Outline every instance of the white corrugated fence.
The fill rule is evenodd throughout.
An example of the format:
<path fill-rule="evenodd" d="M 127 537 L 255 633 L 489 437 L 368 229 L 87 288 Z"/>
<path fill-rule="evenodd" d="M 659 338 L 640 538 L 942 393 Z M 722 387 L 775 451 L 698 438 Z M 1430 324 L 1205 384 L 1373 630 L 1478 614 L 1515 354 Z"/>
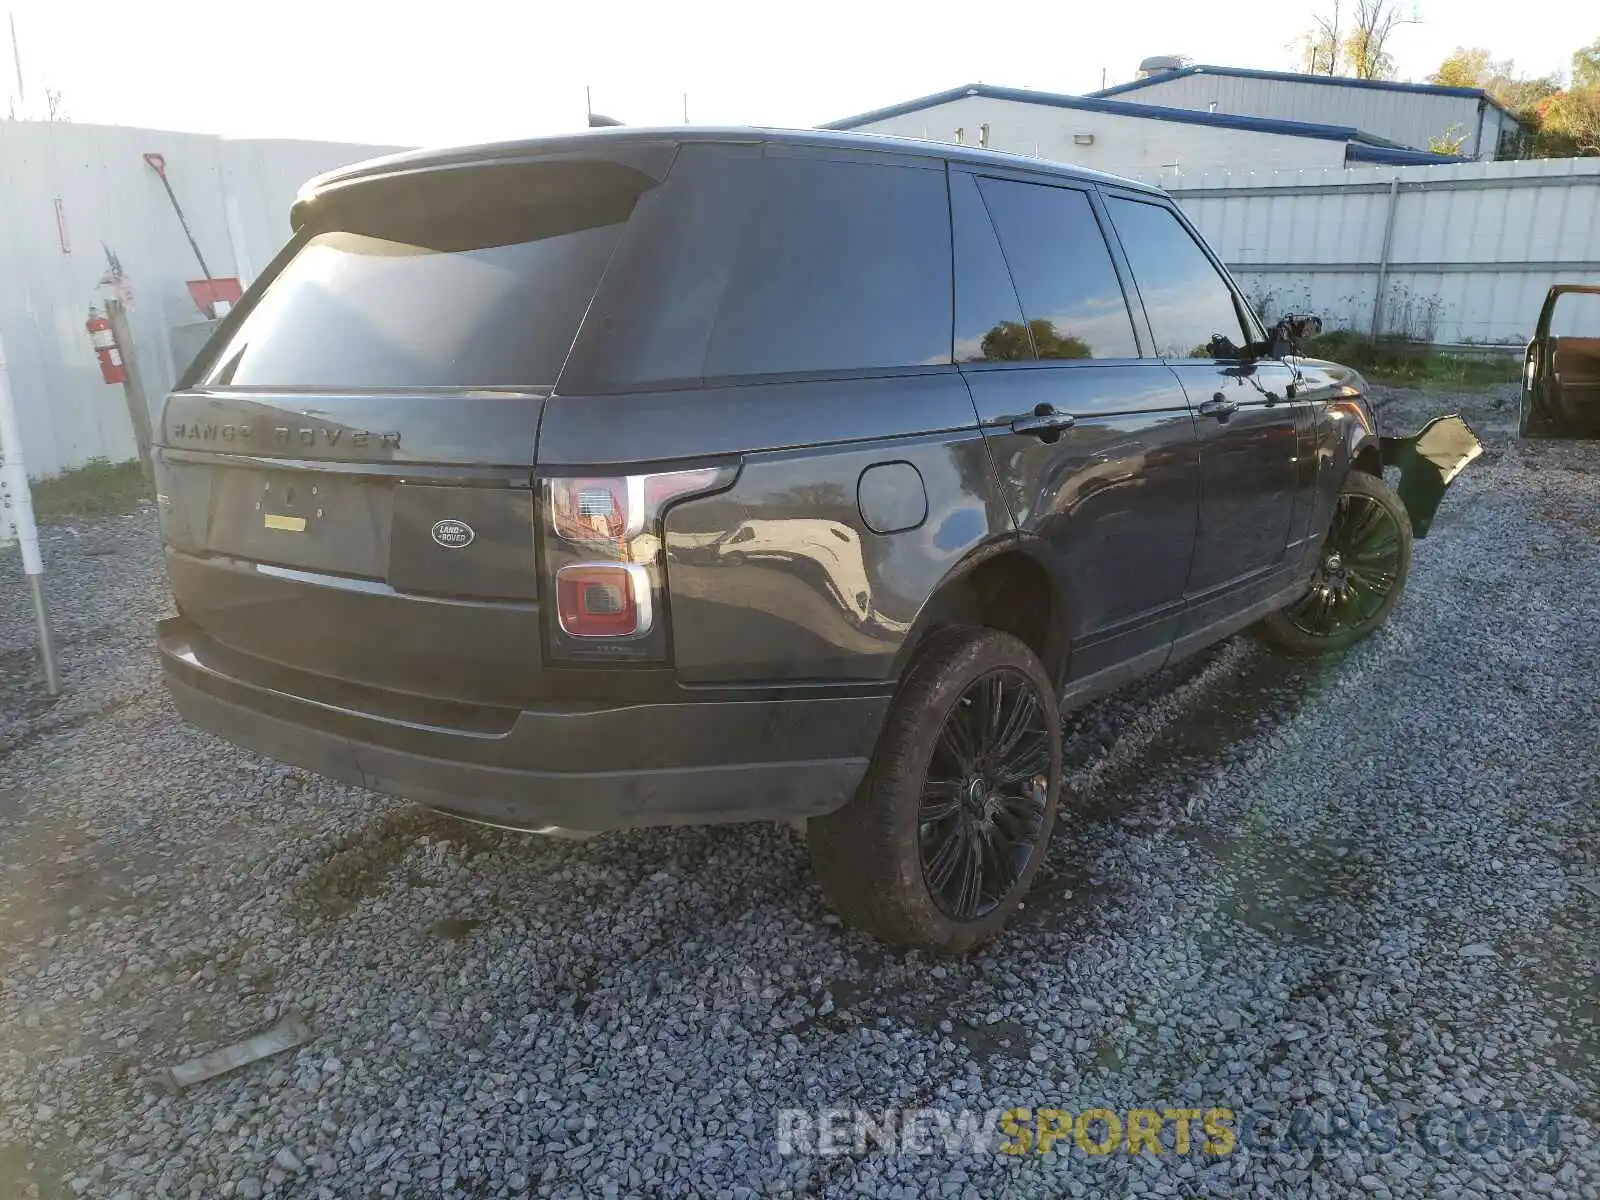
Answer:
<path fill-rule="evenodd" d="M 1326 326 L 1442 344 L 1519 345 L 1529 339 L 1547 288 L 1557 282 L 1600 283 L 1600 159 L 1563 159 L 1415 167 L 1151 176 L 1174 196 L 1266 316 L 1302 311 L 1322 315 Z"/>
<path fill-rule="evenodd" d="M 0 334 L 8 347 L 18 423 L 30 474 L 47 477 L 99 457 L 124 462 L 137 454 L 121 387 L 103 383 L 84 324 L 90 307 L 111 293 L 103 281 L 120 264 L 147 393 L 155 406 L 175 378 L 167 327 L 201 319 L 185 284 L 203 275 L 158 177 L 142 156 L 159 152 L 211 274 L 248 279 L 263 268 L 288 236 L 288 209 L 300 184 L 316 173 L 393 148 L 293 141 L 249 141 L 135 128 L 0 120 Z"/>

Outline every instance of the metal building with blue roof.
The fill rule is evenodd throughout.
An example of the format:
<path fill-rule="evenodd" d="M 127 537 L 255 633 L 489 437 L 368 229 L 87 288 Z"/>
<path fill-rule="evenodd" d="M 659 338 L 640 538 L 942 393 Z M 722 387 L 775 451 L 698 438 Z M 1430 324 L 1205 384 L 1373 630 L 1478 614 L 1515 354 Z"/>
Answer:
<path fill-rule="evenodd" d="M 832 122 L 825 128 L 857 130 L 982 146 L 1133 175 L 1220 170 L 1268 170 L 1369 165 L 1432 165 L 1490 157 L 1513 140 L 1520 127 L 1512 114 L 1479 90 L 1186 65 L 1082 97 L 973 83 Z M 1458 154 L 1438 154 L 1428 147 L 1435 138 L 1459 144 Z"/>
<path fill-rule="evenodd" d="M 1149 105 L 1271 119 L 1324 121 L 1349 126 L 1413 149 L 1426 150 L 1436 138 L 1460 143 L 1460 155 L 1481 161 L 1512 156 L 1524 130 L 1515 115 L 1483 89 L 1195 64 L 1185 64 L 1174 69 L 1150 71 L 1134 81 L 1091 93 L 1091 98 L 1120 99 Z"/>

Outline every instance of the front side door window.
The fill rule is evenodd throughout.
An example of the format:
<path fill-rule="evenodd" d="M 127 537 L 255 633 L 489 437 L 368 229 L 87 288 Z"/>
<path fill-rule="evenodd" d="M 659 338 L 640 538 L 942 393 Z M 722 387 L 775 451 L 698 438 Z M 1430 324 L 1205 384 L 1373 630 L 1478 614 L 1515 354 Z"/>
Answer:
<path fill-rule="evenodd" d="M 1160 201 L 1110 195 L 1106 206 L 1127 259 L 1159 354 L 1179 378 L 1195 415 L 1203 482 L 1198 541 L 1187 590 L 1197 607 L 1190 620 L 1204 624 L 1279 587 L 1278 573 L 1288 568 L 1288 549 L 1297 519 L 1296 499 L 1303 486 L 1298 464 L 1303 407 L 1292 400 L 1293 369 L 1277 360 L 1245 358 L 1243 351 L 1252 339 L 1232 287 L 1175 211 Z"/>
<path fill-rule="evenodd" d="M 1171 210 L 1164 206 L 1112 197 L 1107 204 L 1137 284 L 1155 342 L 1156 354 L 1169 359 L 1235 359 L 1248 340 L 1232 292 L 1209 258 Z"/>

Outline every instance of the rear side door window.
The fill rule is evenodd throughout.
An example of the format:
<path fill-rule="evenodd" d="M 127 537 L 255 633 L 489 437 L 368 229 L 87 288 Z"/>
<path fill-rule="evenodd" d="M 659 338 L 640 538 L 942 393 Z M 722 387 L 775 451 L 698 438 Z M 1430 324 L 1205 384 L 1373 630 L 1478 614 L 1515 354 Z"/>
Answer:
<path fill-rule="evenodd" d="M 941 163 L 936 168 L 777 154 L 764 162 L 760 205 L 743 230 L 706 350 L 704 373 L 707 379 L 759 375 L 806 375 L 948 364 L 950 360 L 952 275 L 947 186 Z"/>
<path fill-rule="evenodd" d="M 976 183 L 996 232 L 1025 318 L 1034 358 L 1059 360 L 1134 358 L 1139 353 L 1130 312 L 1104 236 L 1087 193 L 1079 189 L 983 177 Z"/>
<path fill-rule="evenodd" d="M 1160 356 L 1170 358 L 1233 359 L 1248 341 L 1231 288 L 1204 250 L 1174 212 L 1164 206 L 1112 196 L 1107 198 L 1107 208 L 1130 266 Z"/>

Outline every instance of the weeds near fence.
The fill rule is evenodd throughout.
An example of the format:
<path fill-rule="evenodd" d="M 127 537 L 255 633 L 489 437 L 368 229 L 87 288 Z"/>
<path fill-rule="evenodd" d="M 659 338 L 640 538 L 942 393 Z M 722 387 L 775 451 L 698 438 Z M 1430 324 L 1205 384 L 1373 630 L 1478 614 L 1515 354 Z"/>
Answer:
<path fill-rule="evenodd" d="M 1370 293 L 1363 295 L 1347 293 L 1315 301 L 1307 284 L 1274 288 L 1257 287 L 1255 291 L 1247 293 L 1247 298 L 1257 316 L 1269 328 L 1281 318 L 1293 315 L 1317 315 L 1327 328 L 1358 327 L 1365 321 L 1370 322 L 1372 297 Z"/>
<path fill-rule="evenodd" d="M 1313 301 L 1309 286 L 1264 289 L 1260 287 L 1246 296 L 1257 315 L 1269 326 L 1281 317 L 1293 314 L 1314 314 L 1320 316 L 1326 325 L 1366 326 L 1371 320 L 1371 296 L 1341 295 L 1321 305 Z M 1417 343 L 1430 343 L 1436 340 L 1441 322 L 1451 309 L 1437 294 L 1419 292 L 1402 283 L 1394 283 L 1385 294 L 1382 318 L 1384 338 Z"/>
<path fill-rule="evenodd" d="M 1371 296 L 1341 295 L 1322 308 L 1312 302 L 1309 287 L 1258 288 L 1247 296 L 1252 308 L 1268 327 L 1284 315 L 1312 313 L 1321 316 L 1326 327 L 1339 326 L 1301 345 L 1305 356 L 1330 359 L 1356 368 L 1371 381 L 1403 386 L 1489 387 L 1515 382 L 1520 378 L 1521 357 L 1499 354 L 1487 345 L 1483 354 L 1440 352 L 1431 345 L 1449 308 L 1436 294 L 1417 292 L 1403 284 L 1396 284 L 1386 291 L 1383 322 L 1386 332 L 1376 343 L 1354 327 L 1370 323 Z M 1364 303 L 1366 316 L 1358 315 Z"/>
<path fill-rule="evenodd" d="M 1403 284 L 1396 284 L 1389 289 L 1383 311 L 1384 335 L 1407 342 L 1430 343 L 1436 340 L 1440 319 L 1447 307 L 1438 295 L 1420 293 Z"/>
<path fill-rule="evenodd" d="M 96 458 L 82 467 L 66 471 L 54 477 L 33 482 L 31 489 L 34 510 L 40 519 L 54 519 L 108 515 L 132 511 L 139 503 L 149 501 L 152 497 L 138 462 L 113 463 L 104 458 Z"/>
<path fill-rule="evenodd" d="M 1424 341 L 1403 339 L 1382 339 L 1375 345 L 1368 337 L 1351 330 L 1333 330 L 1302 343 L 1300 350 L 1306 356 L 1332 360 L 1358 369 L 1370 381 L 1402 386 L 1423 387 L 1431 384 L 1461 388 L 1491 387 L 1519 381 L 1521 371 L 1521 356 L 1452 354 L 1437 352 Z"/>

